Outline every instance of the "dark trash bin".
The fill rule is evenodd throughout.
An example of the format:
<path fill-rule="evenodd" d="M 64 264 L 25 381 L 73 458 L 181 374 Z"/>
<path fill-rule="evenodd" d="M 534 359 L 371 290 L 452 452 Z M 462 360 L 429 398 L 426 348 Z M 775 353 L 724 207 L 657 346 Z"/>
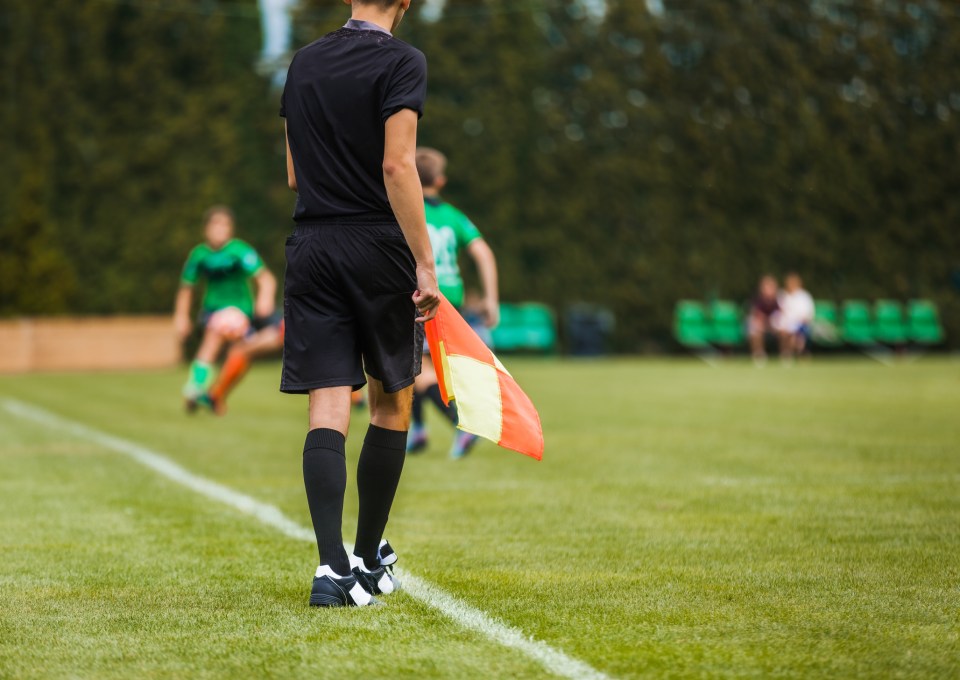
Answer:
<path fill-rule="evenodd" d="M 611 310 L 601 306 L 586 304 L 576 304 L 568 307 L 565 316 L 565 327 L 568 353 L 575 356 L 599 356 L 609 353 L 612 336 L 615 326 L 615 317 Z"/>

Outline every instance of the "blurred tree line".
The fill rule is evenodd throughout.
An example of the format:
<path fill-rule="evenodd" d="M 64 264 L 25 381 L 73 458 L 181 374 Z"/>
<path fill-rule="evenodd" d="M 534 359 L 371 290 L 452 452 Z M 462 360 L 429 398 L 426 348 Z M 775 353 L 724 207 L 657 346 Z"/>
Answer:
<path fill-rule="evenodd" d="M 180 268 L 190 248 L 202 239 L 201 216 L 208 205 L 227 202 L 236 209 L 243 235 L 267 250 L 274 267 L 279 267 L 281 218 L 288 191 L 280 180 L 282 143 L 273 92 L 253 68 L 260 40 L 255 2 L 246 3 L 251 11 L 234 17 L 217 12 L 218 2 L 175 2 L 47 0 L 43 2 L 5 2 L 0 13 L 3 94 L 0 121 L 4 152 L 0 158 L 0 312 L 7 314 L 158 312 L 171 310 Z"/>
<path fill-rule="evenodd" d="M 608 0 L 605 13 L 586 0 L 447 0 L 442 14 L 412 11 L 398 33 L 429 56 L 430 93 L 420 141 L 443 150 L 450 158 L 448 198 L 472 216 L 499 256 L 504 300 L 543 299 L 559 310 L 575 302 L 600 303 L 617 313 L 617 348 L 628 351 L 669 346 L 672 307 L 679 297 L 747 299 L 761 273 L 799 271 L 816 298 L 932 297 L 939 303 L 954 343 L 960 343 L 960 291 L 951 288 L 951 274 L 960 268 L 960 81 L 960 8 L 933 0 L 727 0 Z M 183 258 L 200 236 L 199 216 L 209 203 L 230 202 L 238 212 L 241 235 L 261 250 L 273 269 L 283 271 L 282 244 L 293 202 L 285 186 L 281 121 L 277 117 L 278 93 L 253 70 L 260 37 L 254 1 L 51 0 L 44 3 L 8 3 L 0 12 L 4 80 L 0 127 L 6 138 L 0 166 L 0 313 L 168 311 Z M 303 0 L 294 25 L 299 46 L 344 23 L 348 10 L 334 0 Z"/>

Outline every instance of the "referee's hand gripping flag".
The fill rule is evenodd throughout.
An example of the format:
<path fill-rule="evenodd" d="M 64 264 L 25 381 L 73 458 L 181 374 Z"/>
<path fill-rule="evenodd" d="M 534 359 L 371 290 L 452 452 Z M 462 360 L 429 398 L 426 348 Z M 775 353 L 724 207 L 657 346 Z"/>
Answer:
<path fill-rule="evenodd" d="M 440 301 L 440 294 L 434 266 L 424 267 L 418 265 L 416 271 L 418 287 L 412 297 L 419 315 L 416 319 L 417 322 L 424 322 L 433 319 L 437 311 Z"/>
<path fill-rule="evenodd" d="M 543 454 L 544 444 L 541 423 L 535 407 L 503 365 L 447 300 L 441 296 L 440 305 L 435 317 L 424 325 L 442 396 L 446 403 L 455 400 L 459 417 L 458 428 L 491 440 L 501 446 L 541 460 Z"/>

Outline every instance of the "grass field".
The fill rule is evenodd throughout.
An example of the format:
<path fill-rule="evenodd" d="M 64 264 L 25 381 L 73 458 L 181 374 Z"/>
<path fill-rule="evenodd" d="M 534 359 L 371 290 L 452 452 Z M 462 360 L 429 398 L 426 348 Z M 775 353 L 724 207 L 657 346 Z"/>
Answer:
<path fill-rule="evenodd" d="M 407 571 L 495 619 L 611 677 L 960 677 L 960 361 L 939 358 L 887 368 L 864 360 L 822 361 L 787 369 L 772 365 L 761 371 L 737 361 L 715 368 L 687 360 L 570 362 L 507 359 L 507 364 L 541 410 L 547 451 L 541 463 L 485 443 L 463 462 L 445 459 L 451 434 L 431 411 L 434 440 L 427 454 L 409 459 L 387 534 Z M 184 416 L 177 401 L 182 372 L 0 377 L 0 678 L 343 677 L 536 678 L 550 675 L 537 658 L 461 625 L 423 599 L 401 591 L 377 609 L 312 610 L 305 605 L 316 557 L 312 546 L 183 486 L 73 430 L 38 424 L 17 414 L 10 399 L 149 448 L 203 477 L 277 507 L 299 525 L 310 526 L 299 472 L 306 401 L 277 393 L 277 364 L 259 365 L 236 394 L 226 418 Z M 353 465 L 362 439 L 362 411 L 347 449 Z M 347 518 L 355 512 L 355 489 L 349 488 Z"/>

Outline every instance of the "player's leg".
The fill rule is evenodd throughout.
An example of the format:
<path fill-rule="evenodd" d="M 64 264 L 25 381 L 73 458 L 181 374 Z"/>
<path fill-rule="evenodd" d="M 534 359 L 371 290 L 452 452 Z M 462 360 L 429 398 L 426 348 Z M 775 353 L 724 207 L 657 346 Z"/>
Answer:
<path fill-rule="evenodd" d="M 422 364 L 422 372 L 415 378 L 411 410 L 411 423 L 407 438 L 406 449 L 408 453 L 418 453 L 426 449 L 428 442 L 428 434 L 423 415 L 423 406 L 426 399 L 425 393 L 431 379 L 429 374 L 433 369 L 431 360 L 425 359 Z"/>
<path fill-rule="evenodd" d="M 306 493 L 317 540 L 321 565 L 329 565 L 334 572 L 343 575 L 349 574 L 350 568 L 342 538 L 342 515 L 346 481 L 345 440 L 348 432 L 350 413 L 350 385 L 311 390 L 309 400 L 309 429 L 304 446 L 303 473 Z"/>
<path fill-rule="evenodd" d="M 305 490 L 316 537 L 321 567 L 326 566 L 337 575 L 345 576 L 350 574 L 350 563 L 342 541 L 342 517 L 346 480 L 345 441 L 348 431 L 350 416 L 350 397 L 353 387 L 348 385 L 310 389 L 309 394 L 309 429 L 305 440 L 303 452 L 303 473 Z"/>
<path fill-rule="evenodd" d="M 426 436 L 426 427 L 423 415 L 423 401 L 425 400 L 415 384 L 412 401 L 411 416 L 411 433 L 415 431 L 419 434 Z"/>
<path fill-rule="evenodd" d="M 444 403 L 441 393 L 438 380 L 432 362 L 426 361 L 421 374 L 417 379 L 417 388 L 422 390 L 425 398 L 433 404 L 455 428 L 458 422 L 458 414 L 456 406 L 452 400 L 448 405 Z M 448 455 L 454 459 L 461 459 L 467 455 L 479 440 L 479 436 L 463 431 L 455 430 L 455 436 Z"/>
<path fill-rule="evenodd" d="M 756 363 L 762 363 L 765 359 L 766 355 L 764 347 L 765 331 L 766 323 L 760 315 L 752 313 L 749 319 L 748 330 L 749 342 L 751 350 L 751 355 Z"/>
<path fill-rule="evenodd" d="M 219 415 L 223 415 L 226 410 L 226 398 L 246 374 L 253 360 L 261 356 L 277 351 L 282 348 L 283 336 L 278 325 L 271 325 L 264 328 L 253 335 L 233 345 L 230 349 L 224 364 L 216 381 L 208 392 L 209 401 L 214 411 Z"/>
<path fill-rule="evenodd" d="M 350 573 L 349 561 L 343 546 L 342 535 L 342 521 L 343 501 L 346 485 L 345 441 L 349 426 L 351 386 L 338 386 L 311 390 L 309 400 L 309 431 L 304 445 L 303 470 L 306 493 L 317 540 L 321 565 L 328 565 L 338 574 L 345 575 Z"/>
<path fill-rule="evenodd" d="M 794 334 L 793 343 L 795 356 L 799 357 L 803 356 L 807 353 L 808 341 L 810 334 L 810 326 L 805 323 L 799 326 Z"/>
<path fill-rule="evenodd" d="M 784 362 L 788 362 L 793 359 L 795 352 L 795 333 L 787 327 L 782 327 L 777 332 L 781 358 Z"/>
<path fill-rule="evenodd" d="M 468 455 L 474 446 L 478 443 L 480 438 L 476 435 L 458 429 L 448 455 L 453 459 L 461 459 Z M 470 326 L 487 346 L 492 348 L 493 340 L 491 330 L 486 326 L 482 315 L 470 312 L 464 307 L 463 313 Z M 455 425 L 459 422 L 455 403 L 451 402 L 448 406 L 444 406 L 440 393 L 439 384 L 434 388 L 436 397 L 431 397 L 439 407 L 448 409 L 451 420 Z"/>
<path fill-rule="evenodd" d="M 371 421 L 362 446 L 357 471 L 357 481 L 359 508 L 354 553 L 356 557 L 354 573 L 366 589 L 373 594 L 392 592 L 398 584 L 381 564 L 379 549 L 400 479 L 405 458 L 406 439 L 409 426 L 413 387 L 409 386 L 393 393 L 386 392 L 381 381 L 371 377 L 367 380 Z"/>
<path fill-rule="evenodd" d="M 398 225 L 379 225 L 370 228 L 356 244 L 364 250 L 348 260 L 354 285 L 350 293 L 360 329 L 359 338 L 368 380 L 368 397 L 371 419 L 360 454 L 357 473 L 359 509 L 354 553 L 360 560 L 354 572 L 374 593 L 394 588 L 392 580 L 384 577 L 378 551 L 403 468 L 414 381 L 420 371 L 423 342 L 423 326 L 414 322 L 418 314 L 411 295 L 416 288 L 415 264 Z"/>
<path fill-rule="evenodd" d="M 431 361 L 424 361 L 421 374 L 416 378 L 414 395 L 412 425 L 407 438 L 407 452 L 414 453 L 424 450 L 428 443 L 427 432 L 422 420 L 422 402 L 427 401 L 433 403 L 440 412 L 453 426 L 457 425 L 458 419 L 456 406 L 453 402 L 445 404 L 442 397 L 434 367 Z M 458 458 L 465 456 L 476 442 L 477 436 L 459 431 L 456 436 L 450 452 L 451 457 Z M 418 421 L 418 411 L 420 416 Z"/>
<path fill-rule="evenodd" d="M 351 386 L 338 386 L 311 390 L 309 405 L 309 431 L 306 437 L 303 453 L 303 475 L 308 504 L 317 542 L 320 558 L 311 593 L 310 604 L 316 606 L 366 605 L 375 602 L 351 572 L 350 561 L 343 544 L 342 531 L 343 507 L 347 476 L 345 456 L 345 441 L 349 423 Z"/>
<path fill-rule="evenodd" d="M 305 491 L 317 542 L 320 563 L 314 576 L 310 599 L 312 606 L 338 606 L 371 604 L 372 600 L 353 575 L 342 541 L 342 519 L 346 477 L 345 442 L 350 415 L 350 395 L 353 388 L 365 383 L 352 306 L 342 293 L 343 283 L 338 274 L 336 264 L 339 254 L 329 229 L 300 227 L 287 241 L 287 271 L 284 294 L 285 342 L 280 391 L 297 394 L 309 393 L 309 429 L 305 438 L 302 463 Z"/>
<path fill-rule="evenodd" d="M 190 366 L 188 378 L 183 388 L 183 395 L 186 401 L 187 410 L 192 412 L 196 407 L 197 399 L 207 391 L 214 379 L 214 364 L 225 342 L 223 337 L 209 326 L 206 326 L 200 346 L 194 359 Z"/>
<path fill-rule="evenodd" d="M 248 371 L 252 358 L 242 342 L 231 347 L 228 353 L 217 379 L 206 395 L 208 404 L 217 415 L 224 415 L 226 411 L 226 399 L 228 395 Z"/>
<path fill-rule="evenodd" d="M 418 378 L 417 384 L 422 392 L 429 401 L 433 403 L 449 422 L 455 426 L 457 423 L 457 413 L 455 405 L 451 402 L 450 404 L 445 404 L 440 391 L 439 384 L 432 362 L 424 362 L 422 373 Z"/>

